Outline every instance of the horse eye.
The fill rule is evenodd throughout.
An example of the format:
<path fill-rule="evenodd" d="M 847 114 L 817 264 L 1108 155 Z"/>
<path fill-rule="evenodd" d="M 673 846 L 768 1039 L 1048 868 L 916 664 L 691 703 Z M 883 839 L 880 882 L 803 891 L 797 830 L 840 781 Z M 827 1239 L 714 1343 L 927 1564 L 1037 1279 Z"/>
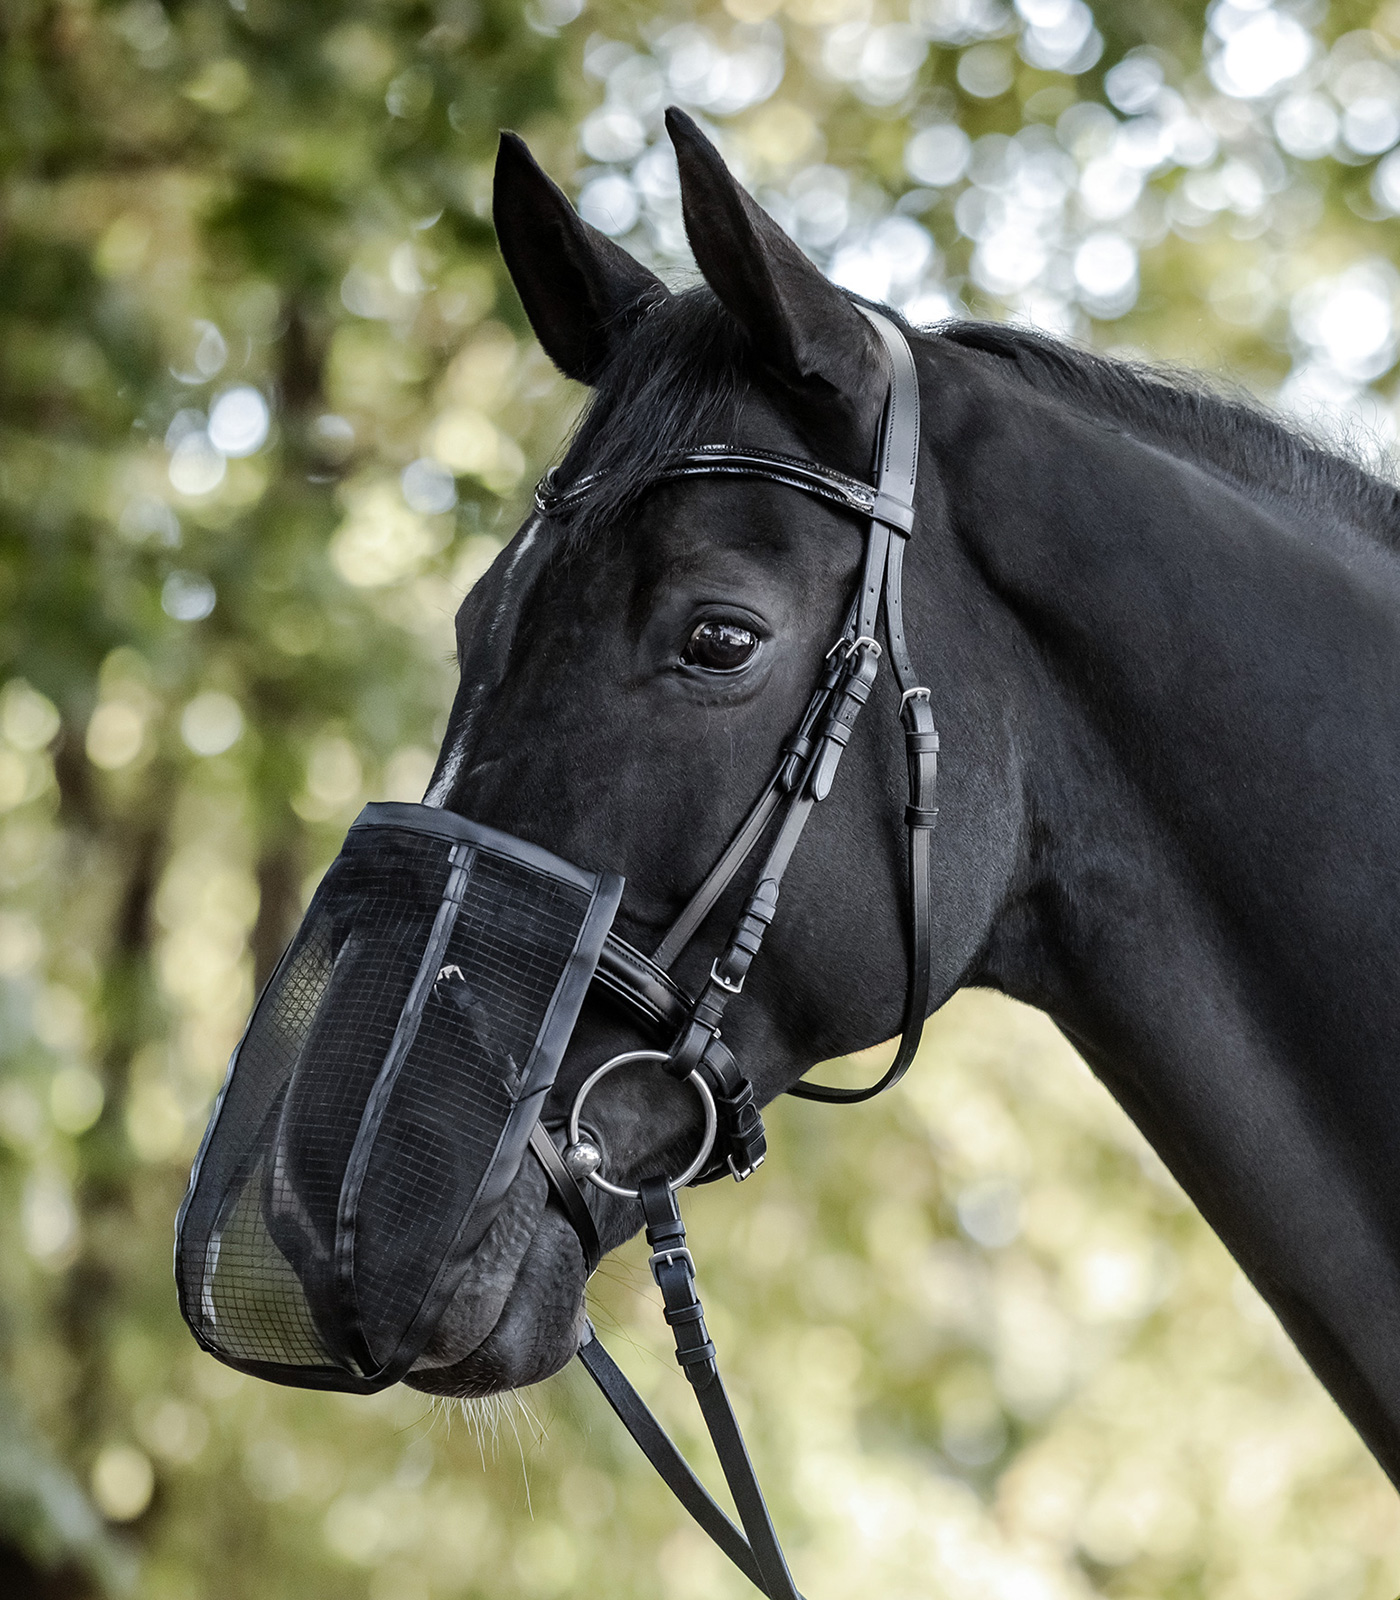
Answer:
<path fill-rule="evenodd" d="M 759 639 L 754 631 L 740 624 L 718 620 L 709 620 L 699 624 L 692 633 L 681 658 L 683 663 L 716 672 L 735 671 L 746 664 L 758 648 Z"/>

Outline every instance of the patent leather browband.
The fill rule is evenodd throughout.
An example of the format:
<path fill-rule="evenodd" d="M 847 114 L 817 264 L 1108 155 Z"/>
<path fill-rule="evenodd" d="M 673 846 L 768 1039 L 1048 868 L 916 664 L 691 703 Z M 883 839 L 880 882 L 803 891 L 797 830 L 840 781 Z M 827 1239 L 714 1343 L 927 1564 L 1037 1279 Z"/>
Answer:
<path fill-rule="evenodd" d="M 735 449 L 723 444 L 708 444 L 674 456 L 660 465 L 653 475 L 653 482 L 704 476 L 744 476 L 761 478 L 807 492 L 866 517 L 879 516 L 905 532 L 913 531 L 913 507 L 881 493 L 880 489 L 845 474 L 795 456 L 756 449 Z M 564 516 L 584 502 L 605 477 L 603 473 L 584 475 L 565 489 L 558 489 L 553 472 L 546 474 L 535 492 L 535 507 L 545 516 Z"/>

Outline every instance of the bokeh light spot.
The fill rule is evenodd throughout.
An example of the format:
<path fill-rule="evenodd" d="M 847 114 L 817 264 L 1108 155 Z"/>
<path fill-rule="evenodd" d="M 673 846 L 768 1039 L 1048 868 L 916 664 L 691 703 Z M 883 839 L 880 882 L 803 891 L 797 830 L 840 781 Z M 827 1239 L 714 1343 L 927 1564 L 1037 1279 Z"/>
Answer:
<path fill-rule="evenodd" d="M 270 420 L 268 405 L 260 391 L 249 385 L 239 385 L 220 394 L 211 406 L 207 432 L 211 445 L 225 456 L 237 458 L 250 455 L 261 448 L 267 437 Z"/>
<path fill-rule="evenodd" d="M 941 187 L 955 183 L 965 175 L 971 158 L 971 141 L 963 130 L 952 124 L 935 124 L 914 134 L 906 144 L 904 158 L 907 172 L 919 182 Z"/>
<path fill-rule="evenodd" d="M 155 1475 L 149 1457 L 135 1446 L 122 1444 L 104 1446 L 94 1461 L 90 1479 L 93 1496 L 104 1515 L 111 1521 L 121 1523 L 133 1521 L 147 1509 L 154 1493 Z"/>
<path fill-rule="evenodd" d="M 121 699 L 100 703 L 89 720 L 85 740 L 87 758 L 95 765 L 105 770 L 118 770 L 130 764 L 141 751 L 145 739 L 146 720 L 139 707 Z"/>
<path fill-rule="evenodd" d="M 580 193 L 578 203 L 579 214 L 590 224 L 609 236 L 618 236 L 628 233 L 637 221 L 641 210 L 636 189 L 626 177 L 615 173 L 607 173 L 591 180 Z"/>
<path fill-rule="evenodd" d="M 959 59 L 956 76 L 959 84 L 968 94 L 980 99 L 998 98 L 1010 89 L 1014 76 L 1013 62 L 1010 53 L 1001 45 L 986 43 L 976 45 L 963 52 Z"/>
<path fill-rule="evenodd" d="M 210 756 L 221 754 L 233 746 L 241 736 L 244 724 L 243 714 L 237 702 L 228 694 L 217 691 L 206 691 L 194 697 L 185 707 L 180 720 L 181 736 L 188 748 L 197 755 Z"/>
<path fill-rule="evenodd" d="M 51 700 L 20 678 L 11 678 L 0 692 L 0 732 L 9 743 L 20 751 L 31 752 L 45 748 L 58 733 L 61 723 L 60 715 Z"/>
<path fill-rule="evenodd" d="M 444 513 L 452 509 L 457 499 L 455 479 L 451 470 L 441 462 L 430 457 L 422 457 L 409 464 L 402 472 L 400 481 L 405 503 L 414 511 L 427 515 Z"/>
<path fill-rule="evenodd" d="M 162 586 L 161 597 L 162 609 L 175 620 L 185 622 L 199 621 L 209 616 L 215 608 L 216 592 L 213 583 L 202 574 L 177 569 L 169 575 Z"/>
<path fill-rule="evenodd" d="M 105 1099 L 103 1085 L 93 1072 L 80 1065 L 69 1065 L 55 1074 L 50 1086 L 50 1110 L 53 1123 L 58 1130 L 71 1136 L 81 1135 L 95 1124 L 102 1112 Z"/>
<path fill-rule="evenodd" d="M 197 499 L 211 493 L 224 481 L 227 469 L 225 455 L 213 442 L 208 434 L 202 430 L 186 434 L 174 447 L 168 469 L 169 480 L 178 493 Z"/>
<path fill-rule="evenodd" d="M 1303 71 L 1314 53 L 1314 41 L 1303 25 L 1291 16 L 1272 9 L 1249 11 L 1223 0 L 1213 9 L 1211 27 L 1224 39 L 1223 47 L 1208 64 L 1211 78 L 1225 94 L 1241 98 L 1259 98 L 1274 91 Z"/>

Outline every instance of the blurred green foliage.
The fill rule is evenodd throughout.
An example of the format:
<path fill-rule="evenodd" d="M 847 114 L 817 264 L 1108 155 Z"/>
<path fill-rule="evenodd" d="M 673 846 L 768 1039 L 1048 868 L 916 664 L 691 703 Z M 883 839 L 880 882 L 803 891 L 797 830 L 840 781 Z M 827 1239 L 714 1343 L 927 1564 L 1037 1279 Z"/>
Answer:
<path fill-rule="evenodd" d="M 655 0 L 320 0 L 11 0 L 0 20 L 0 1358 L 0 1586 L 7 1595 L 422 1600 L 599 1593 L 694 1600 L 742 1592 L 687 1529 L 593 1395 L 570 1373 L 494 1412 L 456 1415 L 404 1390 L 361 1401 L 245 1382 L 197 1352 L 178 1321 L 169 1273 L 171 1226 L 193 1150 L 246 1010 L 346 824 L 366 798 L 420 796 L 451 698 L 452 612 L 505 537 L 581 401 L 534 348 L 495 254 L 487 206 L 496 128 L 518 127 L 595 222 L 669 272 L 687 268 L 659 111 L 673 100 L 705 117 L 748 182 L 834 277 L 920 317 L 1013 314 L 1107 346 L 1209 367 L 1380 456 L 1394 434 L 1400 15 L 1393 6 L 1052 0 Z M 1168 1176 L 1047 1024 L 1004 1001 L 964 995 L 930 1027 L 920 1068 L 889 1101 L 844 1116 L 796 1102 L 773 1111 L 774 1158 L 750 1187 L 699 1192 L 688 1207 L 714 1328 L 802 1584 L 811 1595 L 1387 1600 L 1400 1583 L 1400 1529 L 1391 1490 Z M 594 1313 L 661 1414 L 705 1458 L 638 1253 L 627 1250 L 597 1280 Z"/>

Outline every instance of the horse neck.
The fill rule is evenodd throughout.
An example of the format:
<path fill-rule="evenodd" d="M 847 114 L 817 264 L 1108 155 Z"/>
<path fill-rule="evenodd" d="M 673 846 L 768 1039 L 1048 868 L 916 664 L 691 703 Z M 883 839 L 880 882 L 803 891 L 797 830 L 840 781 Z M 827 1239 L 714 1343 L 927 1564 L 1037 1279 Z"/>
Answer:
<path fill-rule="evenodd" d="M 953 523 L 1040 665 L 1035 691 L 1055 712 L 1029 719 L 1045 748 L 1024 765 L 1038 836 L 1054 841 L 1039 863 L 1066 891 L 1053 917 L 1067 940 L 1113 934 L 1104 955 L 1116 974 L 1140 930 L 1156 971 L 1175 958 L 1155 935 L 1193 930 L 1194 961 L 1211 951 L 1246 1004 L 1263 992 L 1270 1021 L 1283 1022 L 1290 1050 L 1308 1041 L 1329 1050 L 1343 1033 L 1358 1047 L 1372 1014 L 1355 1003 L 1358 987 L 1392 988 L 1397 919 L 1377 914 L 1400 894 L 1400 560 L 1385 546 L 1306 534 L 1200 468 L 1041 402 L 984 413 L 958 457 L 963 468 L 947 486 Z"/>
<path fill-rule="evenodd" d="M 962 363 L 929 416 L 951 525 L 1019 644 L 1021 717 L 1026 845 L 977 977 L 1050 1011 L 1167 1160 L 1394 1476 L 1400 1469 L 1400 1210 L 1392 1177 L 1393 1129 L 1400 1101 L 1392 1067 L 1400 1004 L 1394 977 L 1400 938 L 1400 564 L 1383 546 L 1303 532 L 1218 477 Z"/>

